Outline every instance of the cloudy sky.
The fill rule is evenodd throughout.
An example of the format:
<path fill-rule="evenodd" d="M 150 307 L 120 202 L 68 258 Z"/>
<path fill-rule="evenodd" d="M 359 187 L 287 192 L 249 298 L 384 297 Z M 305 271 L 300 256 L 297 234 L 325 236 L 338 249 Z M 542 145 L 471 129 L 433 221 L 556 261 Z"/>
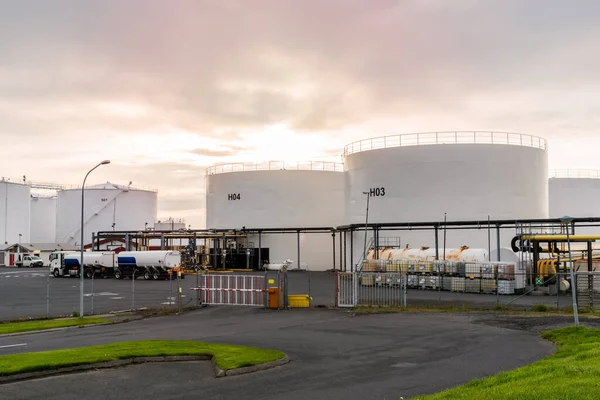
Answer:
<path fill-rule="evenodd" d="M 600 143 L 600 1 L 592 0 L 181 0 L 0 0 L 0 176 L 19 177 L 25 174 L 29 180 L 79 184 L 88 168 L 104 158 L 113 163 L 95 171 L 89 183 L 108 181 L 159 188 L 159 217 L 184 217 L 194 228 L 204 227 L 204 171 L 208 164 L 236 161 L 275 160 L 339 160 L 344 144 L 367 137 L 423 131 L 486 130 L 521 132 L 545 137 L 549 140 L 550 168 L 600 169 L 600 158 L 596 157 Z"/>

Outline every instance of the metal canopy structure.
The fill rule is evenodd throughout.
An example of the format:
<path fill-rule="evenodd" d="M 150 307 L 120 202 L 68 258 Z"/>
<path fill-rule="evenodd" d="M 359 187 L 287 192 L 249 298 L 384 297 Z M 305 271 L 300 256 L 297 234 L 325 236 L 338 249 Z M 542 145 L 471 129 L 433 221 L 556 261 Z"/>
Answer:
<path fill-rule="evenodd" d="M 439 221 L 419 222 L 401 222 L 354 224 L 331 227 L 308 227 L 262 228 L 244 227 L 233 229 L 190 229 L 174 231 L 166 230 L 122 231 L 101 231 L 93 236 L 93 242 L 98 243 L 103 240 L 123 240 L 126 244 L 132 241 L 138 241 L 161 240 L 161 248 L 165 248 L 175 240 L 183 239 L 194 240 L 203 239 L 210 242 L 213 249 L 222 249 L 228 239 L 245 240 L 246 244 L 249 236 L 254 236 L 258 238 L 259 266 L 261 262 L 260 255 L 262 247 L 261 239 L 263 234 L 297 234 L 299 243 L 300 233 L 330 234 L 332 238 L 332 251 L 333 269 L 347 270 L 348 260 L 352 271 L 354 266 L 353 249 L 355 244 L 352 233 L 357 232 L 370 231 L 374 232 L 373 245 L 374 249 L 380 247 L 379 231 L 433 231 L 436 250 L 439 246 L 439 230 L 467 230 L 490 229 L 496 230 L 497 241 L 496 246 L 500 249 L 500 229 L 518 229 L 524 226 L 531 226 L 537 229 L 552 229 L 561 225 L 561 221 L 558 217 L 547 219 L 492 220 Z M 570 224 L 570 235 L 575 235 L 576 228 L 589 227 L 600 227 L 600 217 L 588 217 L 584 218 L 574 218 Z M 557 239 L 552 241 L 560 241 L 557 235 L 545 235 L 539 242 L 549 243 L 549 236 Z M 580 241 L 578 236 L 571 236 L 571 240 L 575 242 L 589 242 L 582 237 Z M 523 235 L 511 234 L 511 237 L 526 240 L 530 238 Z M 339 237 L 339 260 L 336 256 L 336 237 Z M 349 233 L 350 256 L 346 250 L 347 238 Z M 298 260 L 300 260 L 300 248 L 298 244 Z M 377 251 L 374 257 L 378 257 Z"/>

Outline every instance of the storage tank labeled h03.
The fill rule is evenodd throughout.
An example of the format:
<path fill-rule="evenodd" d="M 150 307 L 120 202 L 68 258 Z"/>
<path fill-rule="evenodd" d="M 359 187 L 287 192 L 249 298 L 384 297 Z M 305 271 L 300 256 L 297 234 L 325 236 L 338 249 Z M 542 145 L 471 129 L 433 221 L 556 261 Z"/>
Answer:
<path fill-rule="evenodd" d="M 128 186 L 107 183 L 98 185 L 86 186 L 85 193 L 84 224 L 84 244 L 91 243 L 93 233 L 100 231 L 121 230 L 144 230 L 147 224 L 152 224 L 157 218 L 157 192 L 153 190 L 144 190 Z M 62 190 L 58 192 L 56 242 L 61 243 L 80 244 L 81 208 L 81 188 L 75 189 Z"/>
<path fill-rule="evenodd" d="M 216 165 L 208 168 L 206 174 L 206 220 L 208 229 L 277 228 L 335 227 L 342 224 L 344 220 L 343 210 L 344 188 L 343 166 L 339 163 L 327 162 L 288 163 L 272 161 L 265 163 L 240 163 Z M 327 234 L 301 233 L 301 263 L 312 269 L 331 269 L 331 236 Z M 280 263 L 289 258 L 297 264 L 297 235 L 293 234 L 263 234 L 261 247 L 269 249 L 269 260 L 274 263 Z M 259 238 L 253 237 L 249 239 L 257 246 Z"/>
<path fill-rule="evenodd" d="M 3 178 L 0 181 L 0 244 L 12 244 L 21 242 L 25 243 L 30 241 L 30 187 L 26 185 L 12 182 Z"/>
<path fill-rule="evenodd" d="M 440 132 L 409 134 L 368 139 L 349 144 L 344 149 L 346 223 L 365 224 L 366 196 L 369 196 L 369 223 L 402 222 L 424 222 L 443 221 L 446 213 L 448 221 L 497 219 L 548 218 L 548 190 L 547 143 L 545 139 L 524 134 L 491 132 Z M 487 247 L 486 232 L 448 231 L 448 247 Z M 403 231 L 395 233 L 402 238 L 402 245 L 408 244 L 412 247 L 433 246 L 433 235 Z M 355 235 L 355 240 L 361 241 L 364 233 Z M 358 254 L 362 254 L 362 247 L 358 246 Z"/>

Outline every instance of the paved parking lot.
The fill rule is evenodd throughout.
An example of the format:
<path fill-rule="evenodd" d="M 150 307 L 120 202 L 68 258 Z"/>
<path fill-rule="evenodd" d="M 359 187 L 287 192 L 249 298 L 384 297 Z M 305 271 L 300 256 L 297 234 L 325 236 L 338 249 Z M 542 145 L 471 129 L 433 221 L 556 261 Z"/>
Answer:
<path fill-rule="evenodd" d="M 525 365 L 552 353 L 555 347 L 529 332 L 494 326 L 492 322 L 479 323 L 477 315 L 443 314 L 388 314 L 355 316 L 345 311 L 317 309 L 274 311 L 243 307 L 213 306 L 177 316 L 154 318 L 124 324 L 84 328 L 0 338 L 0 354 L 59 349 L 133 340 L 152 339 L 196 340 L 279 349 L 290 356 L 290 363 L 278 368 L 254 374 L 215 379 L 206 364 L 158 364 L 97 371 L 2 385 L 0 389 L 3 398 L 12 399 L 74 400 L 83 398 L 93 400 L 157 397 L 164 399 L 314 399 L 373 400 L 408 398 L 415 395 L 436 392 L 476 378 Z"/>
<path fill-rule="evenodd" d="M 21 318 L 46 316 L 47 294 L 49 289 L 49 316 L 69 315 L 79 311 L 80 292 L 79 278 L 54 278 L 46 274 L 47 269 L 0 268 L 0 320 L 8 320 Z M 89 280 L 85 279 L 84 284 L 84 311 L 86 315 L 103 313 L 144 307 L 153 308 L 176 307 L 177 281 L 158 281 L 101 279 Z M 557 297 L 541 296 L 528 296 L 522 297 L 450 292 L 430 290 L 408 290 L 408 305 L 426 305 L 492 307 L 496 304 L 509 304 L 514 307 L 529 308 L 534 304 L 542 303 L 555 307 Z M 289 294 L 310 294 L 313 299 L 312 306 L 333 306 L 335 302 L 335 274 L 328 272 L 310 272 L 292 271 L 288 274 Z M 196 275 L 188 275 L 182 282 L 183 305 L 196 305 L 196 292 L 189 289 L 196 286 Z M 569 299 L 563 297 L 560 302 L 561 307 L 570 307 Z M 277 272 L 269 272 L 270 277 L 276 278 Z"/>

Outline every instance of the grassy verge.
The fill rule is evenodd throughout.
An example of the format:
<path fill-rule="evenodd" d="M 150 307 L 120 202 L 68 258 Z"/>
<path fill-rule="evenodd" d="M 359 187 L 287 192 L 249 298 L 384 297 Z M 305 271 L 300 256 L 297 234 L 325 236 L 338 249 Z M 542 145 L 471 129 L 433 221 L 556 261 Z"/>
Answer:
<path fill-rule="evenodd" d="M 0 376 L 12 375 L 21 373 L 45 370 L 111 361 L 136 357 L 167 356 L 198 355 L 206 355 L 213 356 L 217 365 L 223 370 L 252 366 L 278 360 L 284 357 L 284 353 L 277 351 L 237 346 L 188 341 L 151 341 L 126 342 L 80 348 L 0 356 Z"/>
<path fill-rule="evenodd" d="M 0 334 L 6 334 L 44 330 L 58 328 L 89 325 L 92 324 L 106 323 L 110 321 L 102 318 L 89 317 L 91 318 L 56 319 L 58 320 L 40 320 L 20 322 L 0 323 Z"/>
<path fill-rule="evenodd" d="M 569 327 L 543 333 L 542 337 L 553 342 L 560 347 L 554 355 L 533 364 L 488 378 L 473 381 L 465 385 L 436 394 L 416 398 L 422 400 L 459 399 L 476 399 L 480 400 L 493 399 L 518 399 L 536 400 L 569 399 L 573 400 L 598 398 L 600 390 L 600 330 L 582 327 Z"/>
<path fill-rule="evenodd" d="M 357 314 L 377 314 L 400 313 L 423 313 L 430 312 L 434 313 L 469 312 L 481 312 L 496 313 L 500 312 L 508 315 L 535 316 L 551 315 L 556 316 L 573 316 L 573 311 L 569 309 L 562 309 L 558 310 L 544 305 L 535 305 L 528 309 L 520 308 L 512 308 L 500 305 L 496 305 L 491 307 L 480 307 L 449 305 L 417 305 L 405 307 L 379 306 L 358 306 L 353 308 L 352 311 Z M 579 315 L 592 318 L 600 316 L 598 309 L 583 309 L 579 311 Z"/>

